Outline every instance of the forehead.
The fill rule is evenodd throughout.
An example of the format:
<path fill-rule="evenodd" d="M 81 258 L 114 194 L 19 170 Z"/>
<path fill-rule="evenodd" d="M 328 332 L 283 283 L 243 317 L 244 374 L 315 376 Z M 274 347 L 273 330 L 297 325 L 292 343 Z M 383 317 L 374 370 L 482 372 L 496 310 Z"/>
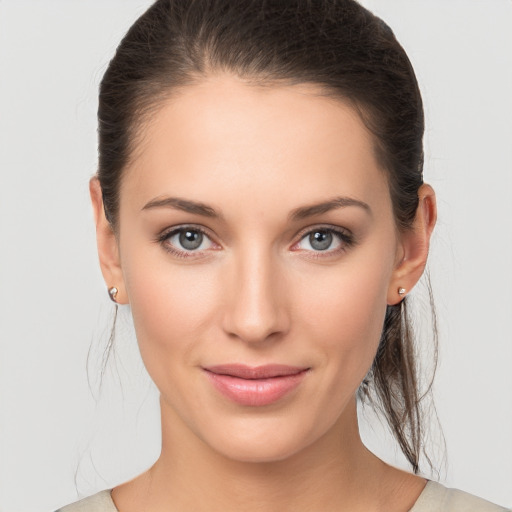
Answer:
<path fill-rule="evenodd" d="M 213 77 L 183 89 L 163 103 L 142 127 L 142 136 L 130 166 L 126 169 L 120 196 L 129 195 L 141 204 L 158 195 L 179 193 L 203 201 L 205 193 L 219 200 L 233 194 L 266 197 L 271 196 L 281 202 L 287 197 L 306 202 L 334 194 L 364 196 L 367 201 L 387 191 L 387 181 L 375 158 L 373 139 L 355 109 L 347 102 L 326 95 L 320 87 L 312 85 L 260 86 L 249 84 L 236 77 L 222 75 Z"/>

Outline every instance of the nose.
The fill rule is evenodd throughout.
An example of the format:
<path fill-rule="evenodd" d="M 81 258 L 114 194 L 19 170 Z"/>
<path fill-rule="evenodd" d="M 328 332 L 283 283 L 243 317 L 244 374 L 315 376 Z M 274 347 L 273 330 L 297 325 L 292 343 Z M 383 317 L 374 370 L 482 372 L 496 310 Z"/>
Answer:
<path fill-rule="evenodd" d="M 275 340 L 289 330 L 290 324 L 289 312 L 286 306 L 286 295 L 283 276 L 279 269 L 279 264 L 270 255 L 249 251 L 251 253 L 237 258 L 232 268 L 226 292 L 225 310 L 223 320 L 223 329 L 230 335 L 250 344 L 260 343 L 271 339 Z"/>

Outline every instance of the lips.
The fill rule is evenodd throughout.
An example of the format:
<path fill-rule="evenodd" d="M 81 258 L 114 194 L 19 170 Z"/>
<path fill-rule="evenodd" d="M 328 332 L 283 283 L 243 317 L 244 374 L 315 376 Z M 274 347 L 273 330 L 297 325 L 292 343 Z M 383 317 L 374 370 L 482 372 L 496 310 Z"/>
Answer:
<path fill-rule="evenodd" d="M 207 377 L 217 391 L 230 400 L 241 405 L 254 407 L 268 405 L 278 401 L 298 387 L 306 376 L 308 368 L 274 364 L 254 367 L 238 364 L 231 364 L 227 365 L 219 365 L 203 368 Z"/>

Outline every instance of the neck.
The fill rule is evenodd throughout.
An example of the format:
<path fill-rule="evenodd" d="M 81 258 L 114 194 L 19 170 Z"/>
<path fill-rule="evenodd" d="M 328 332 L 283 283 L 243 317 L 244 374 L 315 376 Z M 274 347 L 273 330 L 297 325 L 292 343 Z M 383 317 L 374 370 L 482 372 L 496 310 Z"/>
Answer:
<path fill-rule="evenodd" d="M 338 511 L 380 510 L 379 502 L 389 497 L 391 481 L 397 470 L 386 465 L 367 450 L 360 439 L 357 421 L 356 403 L 354 399 L 334 426 L 312 444 L 283 460 L 260 462 L 247 462 L 228 458 L 215 451 L 179 422 L 171 410 L 162 404 L 162 429 L 163 435 L 161 456 L 148 472 L 128 484 L 124 492 L 122 486 L 113 491 L 113 497 L 121 512 L 130 512 L 131 507 L 148 510 L 208 511 L 212 510 L 257 512 L 290 511 L 298 512 L 307 510 Z"/>

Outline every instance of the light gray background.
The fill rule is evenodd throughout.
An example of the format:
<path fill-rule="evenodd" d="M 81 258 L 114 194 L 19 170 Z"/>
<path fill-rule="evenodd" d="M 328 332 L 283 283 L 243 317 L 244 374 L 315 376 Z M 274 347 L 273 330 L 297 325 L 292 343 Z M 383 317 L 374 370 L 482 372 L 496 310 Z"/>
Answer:
<path fill-rule="evenodd" d="M 118 41 L 135 18 L 151 3 L 147 0 L 0 0 L 0 512 L 48 511 L 77 498 L 76 489 L 85 494 L 116 484 L 147 468 L 159 453 L 159 430 L 156 394 L 139 361 L 127 318 L 121 317 L 115 364 L 106 372 L 101 396 L 97 395 L 99 370 L 112 311 L 96 262 L 92 217 L 88 202 L 87 181 L 96 168 L 95 108 L 98 82 Z M 512 73 L 512 3 L 508 0 L 367 0 L 363 2 L 389 23 L 413 60 L 424 95 L 427 117 L 425 178 L 437 189 L 440 216 L 431 253 L 430 268 L 439 318 L 441 353 L 436 385 L 437 408 L 447 443 L 447 462 L 440 468 L 442 481 L 505 505 L 512 506 Z M 370 447 L 379 445 L 379 453 L 395 462 L 391 441 L 382 441 L 378 425 L 364 427 Z M 87 380 L 86 363 L 89 350 L 90 384 Z"/>

